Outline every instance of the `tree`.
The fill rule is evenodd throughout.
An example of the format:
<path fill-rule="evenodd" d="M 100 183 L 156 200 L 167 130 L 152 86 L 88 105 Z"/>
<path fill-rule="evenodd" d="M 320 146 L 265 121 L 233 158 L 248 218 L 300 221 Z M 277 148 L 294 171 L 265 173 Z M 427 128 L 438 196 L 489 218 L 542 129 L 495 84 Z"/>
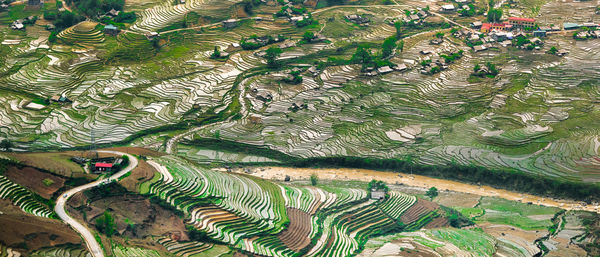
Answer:
<path fill-rule="evenodd" d="M 481 68 L 482 67 L 478 64 L 476 64 L 473 69 L 475 73 L 476 72 L 479 71 Z"/>
<path fill-rule="evenodd" d="M 397 21 L 399 22 L 395 22 L 394 24 L 396 31 L 396 38 L 399 39 L 403 36 L 402 35 L 404 23 L 403 21 Z"/>
<path fill-rule="evenodd" d="M 402 39 L 399 43 L 398 48 L 399 48 L 401 52 L 403 52 L 404 44 L 405 43 Z"/>
<path fill-rule="evenodd" d="M 318 183 L 318 177 L 317 175 L 313 173 L 310 177 L 311 185 L 316 186 Z"/>
<path fill-rule="evenodd" d="M 437 32 L 435 35 L 436 38 L 440 38 L 440 39 L 444 37 L 444 33 L 442 32 Z"/>
<path fill-rule="evenodd" d="M 558 50 L 556 47 L 552 46 L 548 52 L 549 53 L 554 55 L 555 54 L 559 51 Z"/>
<path fill-rule="evenodd" d="M 490 9 L 488 12 L 487 18 L 488 22 L 496 22 L 500 21 L 501 18 L 503 13 L 502 10 L 498 9 L 496 9 L 490 8 Z"/>
<path fill-rule="evenodd" d="M 310 31 L 306 31 L 303 35 L 303 40 L 307 41 L 305 42 L 309 42 L 311 41 L 315 38 L 315 34 L 314 33 Z"/>
<path fill-rule="evenodd" d="M 355 63 L 363 64 L 363 67 L 365 67 L 372 62 L 373 58 L 367 50 L 361 46 L 359 46 L 356 50 L 356 51 L 353 55 L 351 60 Z"/>
<path fill-rule="evenodd" d="M 277 67 L 278 65 L 276 58 L 281 55 L 282 51 L 279 47 L 275 46 L 274 46 L 267 49 L 264 56 L 267 61 L 268 66 L 271 67 Z"/>
<path fill-rule="evenodd" d="M 438 189 L 436 187 L 432 187 L 426 192 L 426 196 L 430 197 L 430 199 L 432 199 L 436 197 L 437 195 L 438 197 Z"/>
<path fill-rule="evenodd" d="M 215 59 L 219 58 L 221 55 L 219 50 L 217 46 L 215 46 L 214 49 L 213 53 L 211 54 L 210 58 Z"/>
<path fill-rule="evenodd" d="M 382 57 L 384 58 L 393 55 L 394 51 L 396 48 L 396 38 L 394 37 L 390 37 L 386 38 L 382 45 Z"/>
<path fill-rule="evenodd" d="M 114 219 L 108 210 L 106 210 L 103 215 L 96 219 L 96 228 L 101 232 L 105 234 L 109 237 L 113 235 L 115 232 Z"/>
<path fill-rule="evenodd" d="M 7 139 L 5 139 L 0 142 L 0 149 L 3 149 L 5 151 L 11 151 L 11 148 L 14 146 L 12 142 Z"/>

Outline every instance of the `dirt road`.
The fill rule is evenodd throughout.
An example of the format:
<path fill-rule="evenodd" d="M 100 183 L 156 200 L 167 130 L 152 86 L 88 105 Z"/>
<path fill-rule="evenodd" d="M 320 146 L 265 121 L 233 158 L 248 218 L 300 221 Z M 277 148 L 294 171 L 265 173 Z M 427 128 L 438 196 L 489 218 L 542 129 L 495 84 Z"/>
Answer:
<path fill-rule="evenodd" d="M 488 186 L 479 186 L 448 180 L 439 179 L 416 175 L 412 175 L 403 173 L 376 171 L 372 170 L 339 168 L 333 169 L 290 168 L 286 167 L 260 167 L 253 169 L 252 175 L 267 179 L 283 180 L 287 174 L 294 180 L 308 180 L 311 174 L 316 174 L 322 180 L 362 181 L 367 182 L 373 179 L 382 180 L 389 184 L 403 184 L 417 187 L 426 188 L 435 187 L 439 190 L 447 190 L 473 194 L 483 196 L 497 197 L 509 200 L 525 202 L 552 207 L 556 207 L 568 210 L 582 210 L 600 213 L 599 205 L 585 205 L 581 202 L 569 200 L 560 200 L 547 198 L 500 189 L 493 188 Z"/>

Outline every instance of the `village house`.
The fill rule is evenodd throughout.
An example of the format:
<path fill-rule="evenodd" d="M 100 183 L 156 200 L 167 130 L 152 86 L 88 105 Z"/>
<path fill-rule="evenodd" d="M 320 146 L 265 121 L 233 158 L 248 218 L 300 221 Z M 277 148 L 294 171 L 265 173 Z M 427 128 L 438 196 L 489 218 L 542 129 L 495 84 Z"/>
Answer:
<path fill-rule="evenodd" d="M 533 32 L 533 36 L 536 37 L 545 37 L 547 33 L 547 31 L 545 30 L 536 30 Z"/>
<path fill-rule="evenodd" d="M 222 24 L 223 28 L 229 29 L 234 28 L 238 26 L 239 20 L 237 19 L 229 19 L 222 22 Z"/>
<path fill-rule="evenodd" d="M 494 30 L 505 31 L 511 30 L 513 26 L 511 24 L 505 23 L 483 23 L 481 27 L 481 32 L 486 33 L 488 33 Z"/>
<path fill-rule="evenodd" d="M 371 192 L 371 199 L 374 200 L 380 200 L 385 198 L 386 194 L 386 192 L 381 190 L 375 190 Z"/>
<path fill-rule="evenodd" d="M 563 23 L 563 29 L 566 30 L 572 30 L 577 29 L 581 26 L 580 25 L 576 23 L 572 23 L 566 22 L 567 23 Z"/>
<path fill-rule="evenodd" d="M 454 5 L 450 4 L 445 4 L 447 5 L 442 5 L 440 11 L 449 13 L 450 12 L 454 12 L 456 9 Z"/>
<path fill-rule="evenodd" d="M 114 36 L 118 34 L 120 30 L 115 26 L 111 24 L 104 26 L 104 31 L 106 34 Z"/>
<path fill-rule="evenodd" d="M 509 24 L 516 28 L 520 28 L 523 29 L 527 28 L 531 28 L 535 27 L 535 19 L 531 18 L 511 17 L 509 17 L 508 20 Z"/>
<path fill-rule="evenodd" d="M 487 49 L 484 45 L 477 45 L 473 47 L 473 49 L 476 53 L 477 52 L 483 51 Z"/>
<path fill-rule="evenodd" d="M 469 25 L 473 28 L 477 29 L 482 28 L 480 27 L 484 24 L 480 21 L 476 21 L 470 24 L 472 25 Z"/>
<path fill-rule="evenodd" d="M 384 66 L 377 69 L 377 70 L 379 74 L 384 74 L 388 73 L 393 72 L 393 69 L 388 66 Z"/>
<path fill-rule="evenodd" d="M 397 71 L 404 71 L 408 69 L 407 65 L 403 63 L 396 65 L 393 67 L 392 68 Z"/>
<path fill-rule="evenodd" d="M 94 166 L 94 171 L 97 172 L 109 172 L 112 170 L 113 166 L 113 164 L 111 163 L 100 162 L 96 162 Z"/>
<path fill-rule="evenodd" d="M 355 14 L 345 16 L 346 20 L 347 19 L 351 22 L 357 24 L 365 24 L 370 22 L 369 18 L 363 17 L 359 15 Z"/>
<path fill-rule="evenodd" d="M 117 15 L 121 12 L 114 9 L 112 9 L 106 14 L 113 17 L 119 16 Z"/>
<path fill-rule="evenodd" d="M 150 40 L 158 36 L 159 34 L 157 32 L 151 31 L 150 32 L 146 32 L 145 35 L 148 40 Z"/>
<path fill-rule="evenodd" d="M 17 20 L 13 22 L 10 27 L 12 28 L 10 29 L 16 30 L 20 30 L 24 29 L 24 26 L 21 20 Z"/>

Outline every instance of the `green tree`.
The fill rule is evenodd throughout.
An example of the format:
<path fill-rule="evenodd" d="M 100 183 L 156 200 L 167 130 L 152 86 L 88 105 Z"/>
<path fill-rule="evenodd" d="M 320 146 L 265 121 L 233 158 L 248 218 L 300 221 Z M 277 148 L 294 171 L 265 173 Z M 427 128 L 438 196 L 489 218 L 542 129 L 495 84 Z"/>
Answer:
<path fill-rule="evenodd" d="M 488 22 L 499 22 L 501 18 L 503 13 L 502 10 L 498 9 L 489 8 L 491 9 L 488 11 L 487 18 Z"/>
<path fill-rule="evenodd" d="M 265 56 L 264 56 L 267 61 L 267 65 L 270 67 L 278 67 L 279 64 L 278 63 L 276 59 L 281 55 L 282 51 L 279 47 L 275 46 L 271 46 L 273 47 L 268 48 L 265 53 Z"/>
<path fill-rule="evenodd" d="M 96 221 L 96 227 L 99 231 L 103 233 L 109 237 L 113 235 L 115 231 L 114 220 L 114 219 L 111 214 L 108 210 L 106 210 L 103 215 L 97 218 Z"/>
<path fill-rule="evenodd" d="M 318 183 L 318 177 L 317 175 L 313 173 L 312 175 L 311 173 L 310 179 L 311 185 L 316 186 Z"/>
<path fill-rule="evenodd" d="M 394 51 L 396 48 L 396 38 L 394 37 L 390 37 L 386 38 L 382 45 L 382 57 L 387 57 L 393 55 Z"/>
<path fill-rule="evenodd" d="M 402 53 L 403 51 L 403 50 L 405 42 L 402 40 L 399 42 L 398 48 L 399 48 Z"/>
<path fill-rule="evenodd" d="M 221 55 L 221 54 L 217 46 L 215 46 L 214 49 L 213 53 L 211 54 L 210 58 L 215 59 L 219 58 Z"/>
<path fill-rule="evenodd" d="M 307 41 L 305 42 L 309 42 L 311 41 L 315 38 L 315 34 L 314 33 L 310 31 L 306 31 L 303 35 L 303 40 Z"/>
<path fill-rule="evenodd" d="M 353 55 L 351 60 L 355 63 L 363 64 L 363 66 L 370 64 L 373 60 L 373 58 L 367 50 L 361 46 L 359 46 Z"/>
<path fill-rule="evenodd" d="M 548 52 L 549 53 L 554 55 L 555 54 L 559 51 L 558 50 L 556 47 L 552 46 Z"/>
<path fill-rule="evenodd" d="M 479 71 L 481 68 L 480 64 L 476 64 L 473 69 L 475 73 L 476 72 Z"/>
<path fill-rule="evenodd" d="M 440 38 L 440 39 L 444 37 L 444 33 L 442 32 L 437 32 L 435 35 L 436 38 Z"/>
<path fill-rule="evenodd" d="M 431 199 L 436 198 L 434 197 L 438 196 L 438 189 L 436 187 L 432 187 L 426 192 L 426 196 L 427 196 Z"/>
<path fill-rule="evenodd" d="M 13 144 L 10 140 L 6 139 L 5 139 L 0 142 L 0 149 L 3 149 L 5 151 L 11 151 L 11 149 L 14 145 Z"/>
<path fill-rule="evenodd" d="M 397 21 L 399 22 L 395 22 L 394 24 L 396 31 L 396 38 L 399 39 L 402 37 L 403 32 L 404 22 L 402 21 Z"/>

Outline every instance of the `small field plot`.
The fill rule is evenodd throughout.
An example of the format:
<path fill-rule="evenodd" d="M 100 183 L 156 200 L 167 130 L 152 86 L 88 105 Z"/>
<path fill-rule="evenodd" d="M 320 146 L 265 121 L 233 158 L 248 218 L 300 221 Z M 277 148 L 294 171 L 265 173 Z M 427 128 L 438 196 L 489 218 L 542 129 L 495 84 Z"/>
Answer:
<path fill-rule="evenodd" d="M 484 215 L 476 219 L 477 222 L 486 222 L 510 225 L 527 230 L 545 230 L 552 225 L 551 218 L 560 210 L 556 208 L 546 207 L 505 200 L 497 198 L 483 197 L 478 208 L 484 209 L 485 213 Z"/>

